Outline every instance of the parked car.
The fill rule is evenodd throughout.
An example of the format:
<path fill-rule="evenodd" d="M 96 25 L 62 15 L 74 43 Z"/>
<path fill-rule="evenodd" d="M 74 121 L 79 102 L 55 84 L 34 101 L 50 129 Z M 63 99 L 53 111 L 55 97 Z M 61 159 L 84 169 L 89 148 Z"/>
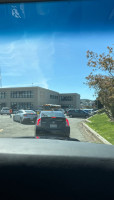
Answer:
<path fill-rule="evenodd" d="M 66 118 L 63 112 L 59 111 L 41 111 L 37 119 L 36 128 L 36 136 L 54 136 L 69 137 L 70 133 L 70 128 L 68 119 Z"/>
<path fill-rule="evenodd" d="M 17 111 L 17 113 L 13 115 L 13 120 L 16 121 L 21 122 L 19 123 L 30 122 L 34 122 L 35 123 L 37 118 L 37 114 L 32 110 L 21 110 Z"/>
<path fill-rule="evenodd" d="M 12 112 L 12 114 L 15 114 L 19 111 L 17 109 L 13 109 Z"/>
<path fill-rule="evenodd" d="M 65 115 L 65 110 L 61 108 L 57 110 L 60 111 L 64 113 Z"/>
<path fill-rule="evenodd" d="M 97 114 L 99 111 L 98 109 L 94 110 L 93 111 L 93 115 Z"/>
<path fill-rule="evenodd" d="M 81 109 L 84 111 L 90 114 L 91 115 L 95 114 L 94 113 L 93 109 Z"/>
<path fill-rule="evenodd" d="M 75 109 L 67 109 L 66 114 L 68 117 L 69 113 L 70 112 L 75 111 Z"/>
<path fill-rule="evenodd" d="M 10 115 L 10 109 L 7 107 L 3 107 L 0 112 L 1 115 L 5 114 Z"/>
<path fill-rule="evenodd" d="M 65 111 L 66 114 L 69 110 L 73 110 L 75 108 L 66 108 Z"/>
<path fill-rule="evenodd" d="M 84 111 L 85 110 L 81 110 L 75 109 L 77 110 L 69 110 L 67 114 L 68 116 L 73 117 L 81 117 L 85 118 L 90 117 L 90 114 Z"/>

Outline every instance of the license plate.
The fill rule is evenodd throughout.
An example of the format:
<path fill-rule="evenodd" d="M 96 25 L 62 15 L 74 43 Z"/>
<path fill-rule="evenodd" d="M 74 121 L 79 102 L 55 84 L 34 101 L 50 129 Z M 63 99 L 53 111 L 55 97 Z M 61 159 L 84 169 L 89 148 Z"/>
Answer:
<path fill-rule="evenodd" d="M 50 124 L 50 128 L 57 128 L 57 124 Z"/>

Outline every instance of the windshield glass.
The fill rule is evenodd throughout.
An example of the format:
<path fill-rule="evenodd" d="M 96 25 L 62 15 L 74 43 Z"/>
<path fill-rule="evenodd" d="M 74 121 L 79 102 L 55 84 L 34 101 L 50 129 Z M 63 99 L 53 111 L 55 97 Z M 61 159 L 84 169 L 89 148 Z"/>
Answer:
<path fill-rule="evenodd" d="M 64 114 L 61 112 L 50 112 L 52 111 L 48 112 L 49 111 L 45 112 L 42 112 L 41 115 L 43 117 L 64 117 Z"/>
<path fill-rule="evenodd" d="M 114 55 L 114 5 L 112 0 L 80 1 L 72 1 L 39 2 L 0 4 L 0 115 L 0 137 L 36 137 L 42 134 L 47 136 L 47 131 L 52 134 L 58 133 L 58 139 L 60 135 L 64 137 L 75 138 L 80 141 L 87 142 L 104 143 L 102 138 L 105 138 L 107 144 L 114 144 Z M 57 117 L 65 115 L 66 121 L 54 121 L 54 117 L 50 122 L 40 120 L 39 115 L 41 111 L 51 110 L 56 111 L 62 109 L 61 113 L 54 113 L 43 112 L 41 115 Z M 34 113 L 36 112 L 37 116 L 26 115 L 20 110 L 24 110 L 28 113 Z M 90 132 L 90 128 L 102 137 L 95 137 L 94 132 Z M 8 107 L 6 111 L 1 108 Z M 85 110 L 85 112 L 81 112 L 78 110 Z"/>
<path fill-rule="evenodd" d="M 1 108 L 4 110 L 9 110 L 9 108 Z"/>

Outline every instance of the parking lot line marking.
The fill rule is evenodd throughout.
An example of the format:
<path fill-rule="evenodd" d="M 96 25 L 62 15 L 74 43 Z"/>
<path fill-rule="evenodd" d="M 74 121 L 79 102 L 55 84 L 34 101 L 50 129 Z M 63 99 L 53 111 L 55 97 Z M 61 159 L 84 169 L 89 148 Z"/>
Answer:
<path fill-rule="evenodd" d="M 4 131 L 2 130 L 4 129 L 0 129 L 0 132 Z"/>

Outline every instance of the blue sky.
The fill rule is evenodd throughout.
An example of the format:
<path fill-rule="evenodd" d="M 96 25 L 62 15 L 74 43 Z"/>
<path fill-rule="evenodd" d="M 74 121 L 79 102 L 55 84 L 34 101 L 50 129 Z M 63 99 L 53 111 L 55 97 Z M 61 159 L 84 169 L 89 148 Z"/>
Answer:
<path fill-rule="evenodd" d="M 85 78 L 92 70 L 87 65 L 86 52 L 88 49 L 99 53 L 105 52 L 107 46 L 112 46 L 114 43 L 114 8 L 111 3 L 113 1 L 104 1 L 100 1 L 87 2 L 71 2 L 49 3 L 18 4 L 0 5 L 0 63 L 2 74 L 2 87 L 8 87 L 31 86 L 39 86 L 64 93 L 79 93 L 82 98 L 95 99 L 93 90 L 91 90 L 84 84 Z M 7 10 L 7 14 L 4 14 L 3 10 Z"/>

